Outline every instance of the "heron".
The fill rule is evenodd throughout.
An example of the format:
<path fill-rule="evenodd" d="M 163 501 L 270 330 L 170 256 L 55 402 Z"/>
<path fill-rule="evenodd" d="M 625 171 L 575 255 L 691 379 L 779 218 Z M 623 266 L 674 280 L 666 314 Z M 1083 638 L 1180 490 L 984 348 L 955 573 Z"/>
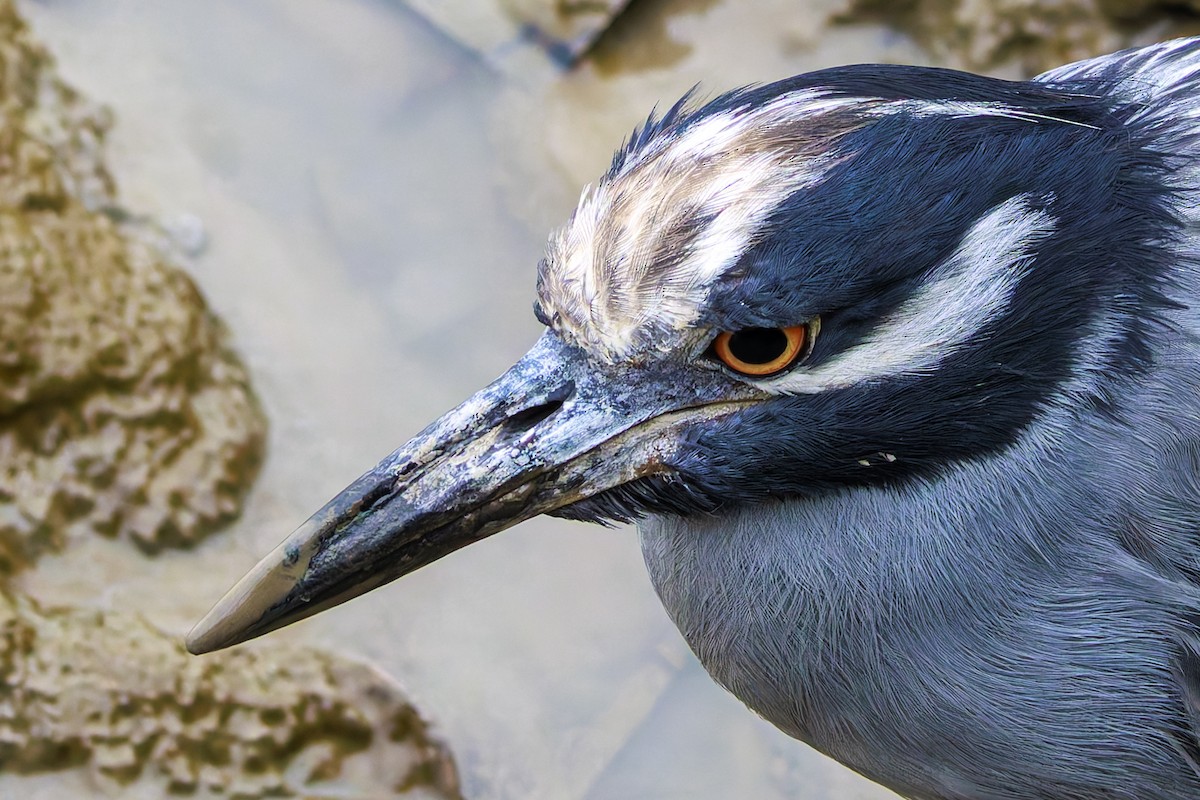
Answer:
<path fill-rule="evenodd" d="M 837 67 L 729 91 L 703 103 L 690 95 L 638 126 L 548 245 L 537 271 L 535 315 L 546 329 L 529 352 L 498 379 L 424 430 L 332 499 L 242 580 L 194 629 L 187 645 L 195 654 L 233 645 L 336 605 L 538 514 L 607 523 L 636 521 L 648 574 L 666 610 L 711 677 L 772 724 L 905 797 L 924 800 L 1194 800 L 1200 796 L 1200 38 L 1183 39 L 1070 64 L 1021 82 L 949 70 L 885 64 Z"/>

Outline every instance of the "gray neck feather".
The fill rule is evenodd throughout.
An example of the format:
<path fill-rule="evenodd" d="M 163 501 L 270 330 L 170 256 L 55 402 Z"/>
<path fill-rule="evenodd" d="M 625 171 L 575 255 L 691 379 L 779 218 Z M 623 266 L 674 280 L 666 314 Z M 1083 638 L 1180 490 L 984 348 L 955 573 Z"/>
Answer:
<path fill-rule="evenodd" d="M 1173 661 L 1184 633 L 1180 607 L 1200 613 L 1200 591 L 1131 553 L 1122 536 L 1148 535 L 1167 552 L 1200 564 L 1196 520 L 1146 520 L 1144 510 L 1169 506 L 1173 497 L 1200 496 L 1196 470 L 1178 471 L 1172 462 L 1200 448 L 1200 420 L 1172 420 L 1187 431 L 1165 426 L 1180 393 L 1198 396 L 1200 376 L 1194 366 L 1165 370 L 1120 412 L 1140 436 L 1079 420 L 1068 407 L 1049 410 L 1014 447 L 996 456 L 954 466 L 938 479 L 896 487 L 862 488 L 736 510 L 710 517 L 648 519 L 641 527 L 642 547 L 653 584 L 688 643 L 715 679 L 780 728 L 879 781 L 919 799 L 1141 798 L 1153 775 L 1129 775 L 1129 763 L 1179 775 L 1178 746 L 1160 730 L 1138 729 L 1137 720 L 1181 715 Z M 1093 778 L 1109 755 L 1114 772 L 1104 793 L 1071 772 L 1077 749 L 1090 754 Z M 1200 778 L 1194 780 L 1162 798 L 1200 797 Z M 1022 771 L 1030 777 L 1026 786 L 1010 779 Z"/>

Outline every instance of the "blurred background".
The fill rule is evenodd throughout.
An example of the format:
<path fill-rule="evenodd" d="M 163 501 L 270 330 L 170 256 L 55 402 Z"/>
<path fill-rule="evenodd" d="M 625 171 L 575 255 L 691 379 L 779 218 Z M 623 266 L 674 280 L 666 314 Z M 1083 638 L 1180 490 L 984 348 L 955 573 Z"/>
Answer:
<path fill-rule="evenodd" d="M 635 534 L 541 518 L 474 546 L 382 590 L 230 653 L 194 659 L 181 651 L 182 636 L 234 581 L 328 498 L 427 423 L 507 368 L 540 334 L 531 311 L 534 269 L 549 231 L 567 219 L 582 186 L 604 172 L 612 151 L 655 104 L 667 105 L 697 83 L 703 95 L 844 62 L 885 61 L 953 66 L 1014 78 L 1121 47 L 1200 31 L 1200 1 L 1106 0 L 255 0 L 0 0 L 0 165 L 0 594 L 0 796 L 11 797 L 467 797 L 483 800 L 615 800 L 627 798 L 875 800 L 893 796 L 772 729 L 708 679 L 665 616 L 646 579 Z"/>

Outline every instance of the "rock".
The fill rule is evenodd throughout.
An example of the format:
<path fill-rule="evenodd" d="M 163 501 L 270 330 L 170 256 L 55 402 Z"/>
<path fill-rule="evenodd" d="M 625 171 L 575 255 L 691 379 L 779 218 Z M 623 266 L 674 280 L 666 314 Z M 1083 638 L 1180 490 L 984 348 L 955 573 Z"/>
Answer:
<path fill-rule="evenodd" d="M 461 44 L 478 53 L 489 63 L 514 76 L 534 75 L 568 68 L 578 60 L 621 12 L 629 0 L 402 0 L 408 5 Z"/>
<path fill-rule="evenodd" d="M 27 773 L 82 767 L 98 790 L 112 797 L 151 785 L 156 796 L 246 798 L 307 796 L 350 784 L 358 797 L 459 798 L 455 768 L 445 748 L 430 736 L 427 725 L 387 679 L 369 667 L 311 650 L 280 648 L 234 650 L 203 658 L 190 657 L 179 643 L 132 615 L 73 609 L 43 609 L 29 599 L 0 594 L 0 770 Z"/>
<path fill-rule="evenodd" d="M 167 235 L 136 221 L 118 207 L 114 183 L 100 158 L 109 115 L 87 103 L 55 76 L 53 59 L 32 37 L 9 0 L 0 0 L 0 575 L 19 570 L 45 552 L 61 548 L 72 536 L 94 533 L 128 539 L 146 551 L 192 544 L 236 516 L 263 456 L 266 420 L 251 390 L 244 366 L 228 345 L 226 333 L 191 280 L 167 254 Z"/>
<path fill-rule="evenodd" d="M 98 534 L 130 541 L 146 552 L 193 544 L 236 516 L 263 458 L 266 421 L 225 329 L 175 259 L 205 247 L 204 224 L 185 215 L 157 225 L 123 209 L 101 155 L 110 115 L 86 102 L 56 77 L 53 60 L 17 16 L 12 0 L 0 0 L 0 795 L 22 797 L 23 781 L 48 776 L 53 798 L 81 796 L 69 781 L 84 780 L 88 796 L 225 798 L 336 796 L 347 797 L 458 798 L 457 772 L 444 746 L 430 736 L 425 722 L 388 678 L 364 665 L 314 650 L 265 645 L 198 659 L 185 653 L 180 636 L 168 636 L 135 615 L 105 610 L 41 606 L 4 578 L 79 537 Z"/>
<path fill-rule="evenodd" d="M 1106 53 L 1142 42 L 1141 32 L 1152 31 L 1150 41 L 1196 32 L 1187 28 L 1188 18 L 1180 3 L 1166 0 L 954 0 L 853 0 L 841 21 L 855 22 L 865 18 L 882 18 L 908 32 L 936 56 L 962 68 L 981 71 L 1015 71 L 1016 75 L 1031 76 L 1064 63 Z M 1193 3 L 1192 25 L 1200 3 Z"/>

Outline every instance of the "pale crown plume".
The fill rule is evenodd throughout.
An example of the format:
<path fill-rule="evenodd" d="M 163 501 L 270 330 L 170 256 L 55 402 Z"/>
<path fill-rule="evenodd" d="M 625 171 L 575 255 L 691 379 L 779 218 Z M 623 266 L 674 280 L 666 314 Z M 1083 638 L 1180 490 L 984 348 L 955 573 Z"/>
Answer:
<path fill-rule="evenodd" d="M 815 184 L 845 155 L 837 150 L 838 139 L 870 121 L 869 107 L 879 101 L 830 96 L 819 90 L 807 89 L 782 96 L 760 107 L 738 107 L 694 119 L 686 114 L 624 155 L 596 186 L 586 188 L 569 222 L 550 237 L 547 255 L 539 276 L 539 302 L 560 333 L 607 361 L 635 358 L 639 352 L 671 350 L 695 323 L 712 284 L 737 263 L 738 259 L 760 239 L 773 210 L 792 193 Z"/>

